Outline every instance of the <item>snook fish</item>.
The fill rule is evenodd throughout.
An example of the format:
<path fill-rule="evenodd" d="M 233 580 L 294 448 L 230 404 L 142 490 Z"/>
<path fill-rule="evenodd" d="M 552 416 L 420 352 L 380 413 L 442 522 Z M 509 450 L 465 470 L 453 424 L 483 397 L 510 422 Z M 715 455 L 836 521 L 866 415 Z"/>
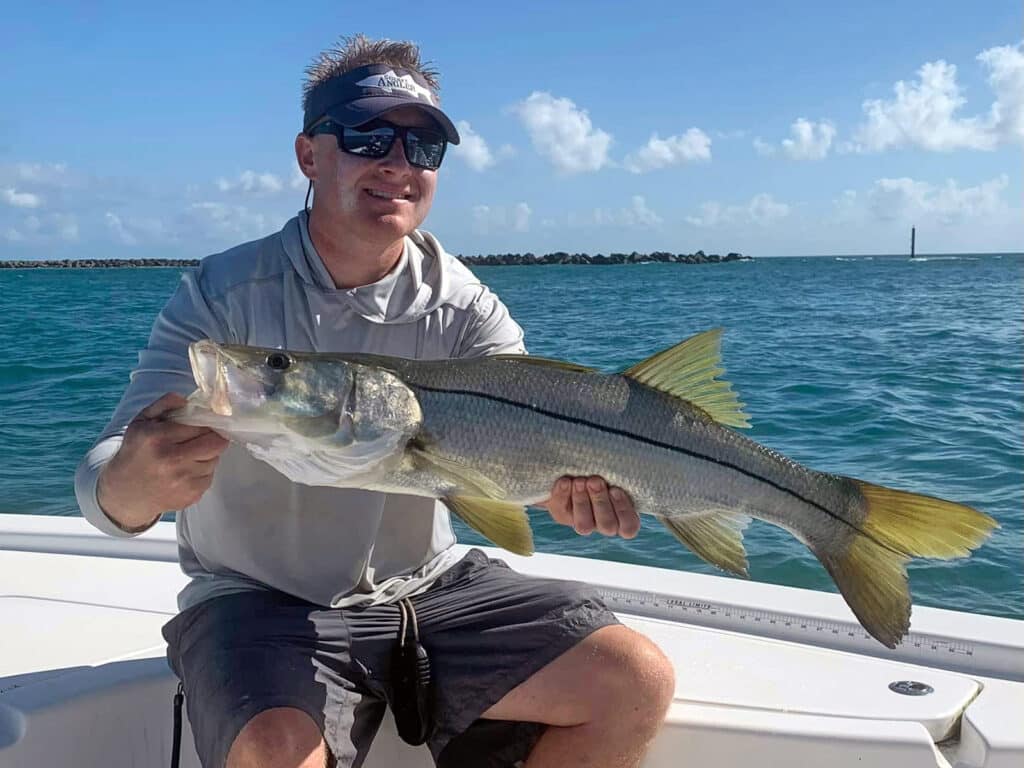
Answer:
<path fill-rule="evenodd" d="M 599 475 L 630 493 L 638 512 L 656 518 L 679 540 L 705 560 L 731 573 L 748 575 L 742 532 L 752 516 L 785 529 L 808 547 L 824 565 L 863 627 L 883 644 L 893 648 L 908 631 L 911 602 L 905 565 L 913 557 L 950 559 L 970 555 L 997 525 L 994 519 L 967 506 L 809 469 L 729 428 L 749 426 L 732 386 L 720 378 L 720 329 L 700 334 L 614 375 L 566 362 L 522 355 L 501 355 L 469 360 L 420 361 L 359 354 L 318 354 L 217 344 L 207 339 L 190 345 L 190 358 L 197 389 L 173 419 L 185 423 L 212 427 L 299 483 L 361 488 L 437 498 L 486 538 L 515 553 L 532 553 L 532 535 L 524 506 L 543 501 L 559 476 Z"/>

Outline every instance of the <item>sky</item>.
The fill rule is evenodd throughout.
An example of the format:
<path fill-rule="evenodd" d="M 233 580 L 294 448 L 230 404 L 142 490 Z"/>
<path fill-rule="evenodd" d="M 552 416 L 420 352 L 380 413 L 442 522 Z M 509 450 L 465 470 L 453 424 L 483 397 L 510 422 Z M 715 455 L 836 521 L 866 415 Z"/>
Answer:
<path fill-rule="evenodd" d="M 414 41 L 440 73 L 442 105 L 464 138 L 445 158 L 432 211 L 423 225 L 456 254 L 579 252 L 739 252 L 753 256 L 905 253 L 915 225 L 918 253 L 1023 251 L 1024 21 L 1020 0 L 862 2 L 553 2 L 479 3 L 432 2 L 174 3 L 83 2 L 4 3 L 0 33 L 0 259 L 91 258 L 198 258 L 274 232 L 302 207 L 306 184 L 296 169 L 292 142 L 301 125 L 301 87 L 305 69 L 317 54 L 355 33 Z"/>

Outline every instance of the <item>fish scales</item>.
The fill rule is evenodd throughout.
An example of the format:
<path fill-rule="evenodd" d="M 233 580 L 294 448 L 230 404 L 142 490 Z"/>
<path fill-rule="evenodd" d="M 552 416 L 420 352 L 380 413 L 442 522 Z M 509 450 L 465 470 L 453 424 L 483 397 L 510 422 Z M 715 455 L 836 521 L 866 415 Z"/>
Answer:
<path fill-rule="evenodd" d="M 476 468 L 506 490 L 510 500 L 529 504 L 545 499 L 556 477 L 602 474 L 610 484 L 629 489 L 637 512 L 668 517 L 705 514 L 710 511 L 735 510 L 813 535 L 832 524 L 817 517 L 838 518 L 855 527 L 859 521 L 842 518 L 844 494 L 840 478 L 830 478 L 823 486 L 822 475 L 797 464 L 755 442 L 717 424 L 684 402 L 620 376 L 544 368 L 520 360 L 482 360 L 471 369 L 458 365 L 410 361 L 402 366 L 401 376 L 415 392 L 423 411 L 423 436 L 434 452 Z M 795 513 L 804 516 L 803 526 L 792 519 Z"/>

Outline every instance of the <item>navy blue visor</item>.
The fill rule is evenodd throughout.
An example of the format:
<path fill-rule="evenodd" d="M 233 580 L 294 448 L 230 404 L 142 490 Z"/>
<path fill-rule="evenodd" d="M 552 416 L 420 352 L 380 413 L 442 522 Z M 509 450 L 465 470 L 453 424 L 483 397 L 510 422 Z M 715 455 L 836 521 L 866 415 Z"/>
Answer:
<path fill-rule="evenodd" d="M 458 145 L 460 138 L 455 126 L 439 107 L 437 97 L 433 90 L 418 73 L 384 64 L 371 64 L 345 73 L 315 88 L 307 103 L 304 116 L 303 131 L 308 134 L 314 125 L 326 117 L 341 126 L 351 128 L 363 126 L 393 110 L 405 107 L 415 107 L 425 112 L 435 120 L 448 142 Z"/>

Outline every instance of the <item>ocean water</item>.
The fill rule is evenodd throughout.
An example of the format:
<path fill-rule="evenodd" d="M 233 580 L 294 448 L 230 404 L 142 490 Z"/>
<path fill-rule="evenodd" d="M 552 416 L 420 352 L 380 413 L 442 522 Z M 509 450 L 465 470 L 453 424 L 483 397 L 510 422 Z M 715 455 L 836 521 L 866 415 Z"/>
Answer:
<path fill-rule="evenodd" d="M 477 268 L 477 274 L 500 295 L 525 329 L 530 351 L 615 371 L 703 329 L 722 326 L 725 375 L 738 390 L 753 423 L 749 436 L 811 467 L 968 503 L 995 517 L 1002 527 L 968 561 L 917 561 L 909 567 L 915 603 L 1024 619 L 1024 255 L 964 255 L 911 260 L 887 257 L 783 258 L 715 265 L 546 266 Z M 5 360 L 0 367 L 0 512 L 41 515 L 78 515 L 72 483 L 74 469 L 113 410 L 154 318 L 175 287 L 181 269 L 122 269 L 82 270 L 0 270 L 0 328 Z M 635 541 L 580 536 L 533 512 L 538 550 L 718 574 L 684 548 L 650 519 Z M 806 549 L 782 530 L 754 521 L 746 536 L 753 580 L 835 591 L 830 579 Z M 480 544 L 477 534 L 460 527 L 460 539 Z"/>

